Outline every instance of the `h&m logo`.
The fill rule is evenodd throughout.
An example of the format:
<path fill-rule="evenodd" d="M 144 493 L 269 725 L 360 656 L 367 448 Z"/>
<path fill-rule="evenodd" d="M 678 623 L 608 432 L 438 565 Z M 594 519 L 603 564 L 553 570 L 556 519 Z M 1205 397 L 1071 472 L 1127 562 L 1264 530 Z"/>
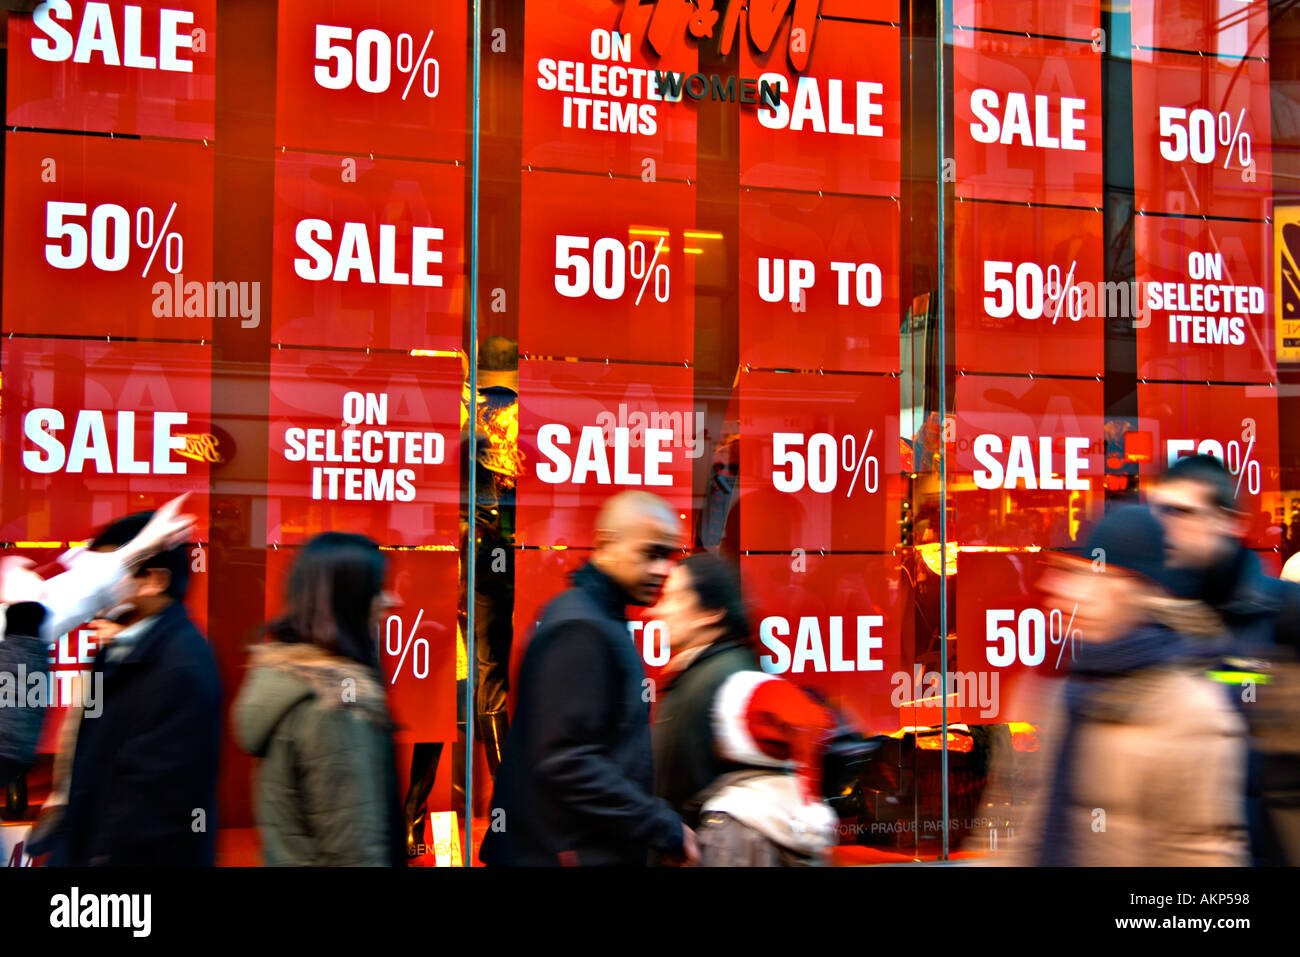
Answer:
<path fill-rule="evenodd" d="M 742 8 L 746 9 L 749 39 L 760 52 L 769 52 L 783 21 L 789 14 L 791 21 L 788 54 L 791 66 L 797 73 L 806 70 L 821 0 L 725 0 L 720 0 L 726 11 L 715 9 L 716 0 L 625 0 L 618 28 L 622 33 L 632 33 L 635 23 L 641 22 L 643 6 L 653 6 L 646 37 L 651 46 L 661 57 L 681 39 L 683 29 L 698 40 L 718 36 L 718 52 L 725 57 L 731 52 L 738 33 Z"/>

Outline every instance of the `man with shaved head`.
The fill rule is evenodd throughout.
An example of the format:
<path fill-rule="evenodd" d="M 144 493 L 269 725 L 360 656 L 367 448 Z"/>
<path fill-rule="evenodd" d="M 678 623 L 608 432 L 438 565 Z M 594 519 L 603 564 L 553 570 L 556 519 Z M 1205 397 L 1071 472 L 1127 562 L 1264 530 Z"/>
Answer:
<path fill-rule="evenodd" d="M 653 603 L 680 549 L 681 528 L 677 516 L 666 502 L 651 493 L 631 491 L 610 498 L 598 513 L 591 559 L 572 576 L 572 586 L 545 607 L 519 670 L 516 707 L 495 782 L 491 824 L 479 854 L 484 863 L 497 866 L 645 866 L 651 852 L 697 860 L 694 836 L 667 802 L 654 796 L 653 763 L 649 725 L 649 702 L 643 666 L 629 635 L 625 606 Z"/>

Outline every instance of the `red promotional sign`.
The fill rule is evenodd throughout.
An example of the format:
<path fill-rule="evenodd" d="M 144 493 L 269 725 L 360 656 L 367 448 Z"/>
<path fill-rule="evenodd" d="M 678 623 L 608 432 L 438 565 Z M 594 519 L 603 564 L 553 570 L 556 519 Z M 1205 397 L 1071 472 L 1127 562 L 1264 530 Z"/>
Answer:
<path fill-rule="evenodd" d="M 396 729 L 395 738 L 398 742 L 448 742 L 456 739 L 457 574 L 459 560 L 454 552 L 383 551 L 389 569 L 385 588 L 401 602 L 379 621 L 377 637 L 388 708 Z M 266 618 L 271 621 L 284 610 L 284 589 L 298 549 L 285 548 L 267 553 Z"/>
<path fill-rule="evenodd" d="M 898 204 L 890 200 L 747 189 L 741 196 L 740 268 L 741 274 L 739 333 L 741 363 L 763 368 L 888 372 L 899 370 L 898 235 Z"/>
<path fill-rule="evenodd" d="M 1004 377 L 972 375 L 957 377 L 955 423 L 949 443 L 957 545 L 1065 547 L 1077 539 L 1081 525 L 1103 501 L 1102 477 L 1105 472 L 1102 382 L 1093 380 Z"/>
<path fill-rule="evenodd" d="M 268 469 L 267 543 L 299 543 L 325 530 L 344 529 L 367 535 L 384 545 L 456 545 L 460 471 L 458 419 L 462 376 L 456 359 L 379 354 L 365 355 L 338 351 L 278 350 L 272 353 Z"/>
<path fill-rule="evenodd" d="M 518 482 L 516 542 L 520 545 L 591 546 L 593 526 L 600 505 L 613 494 L 630 489 L 649 491 L 665 499 L 684 516 L 690 513 L 693 460 L 704 454 L 703 413 L 693 411 L 693 373 L 685 367 L 522 360 L 519 378 L 520 410 L 519 447 L 524 456 L 524 471 Z"/>
<path fill-rule="evenodd" d="M 1231 61 L 1195 55 L 1150 51 L 1133 56 L 1134 162 L 1136 209 L 1143 211 L 1264 219 L 1272 190 L 1271 159 L 1269 64 L 1261 60 Z"/>
<path fill-rule="evenodd" d="M 128 4 L 63 0 L 41 2 L 31 16 L 9 15 L 7 124 L 14 126 L 108 132 L 122 134 L 197 139 L 213 137 L 214 124 L 216 40 L 216 0 L 137 0 Z"/>
<path fill-rule="evenodd" d="M 962 27 L 1070 37 L 1076 39 L 1092 39 L 1100 24 L 1100 0 L 1056 0 L 1046 4 L 1039 0 L 953 0 L 953 23 Z"/>
<path fill-rule="evenodd" d="M 1181 456 L 1197 453 L 1209 454 L 1219 458 L 1234 477 L 1238 508 L 1255 519 L 1246 543 L 1252 547 L 1272 547 L 1279 543 L 1267 535 L 1272 522 L 1264 497 L 1278 493 L 1280 478 L 1278 440 L 1278 400 L 1275 388 L 1214 385 L 1202 383 L 1139 383 L 1137 388 L 1139 428 L 1150 436 L 1153 456 L 1139 467 L 1144 487 Z"/>
<path fill-rule="evenodd" d="M 277 42 L 277 143 L 291 147 L 433 159 L 465 159 L 467 5 L 460 3 L 385 4 L 366 0 L 286 0 L 280 3 Z"/>
<path fill-rule="evenodd" d="M 812 556 L 792 559 L 790 555 L 746 555 L 741 558 L 742 577 L 751 609 L 755 648 L 761 669 L 820 692 L 866 734 L 887 733 L 899 727 L 897 706 L 891 703 L 903 666 L 900 622 L 892 587 L 900 576 L 893 556 Z"/>
<path fill-rule="evenodd" d="M 1134 47 L 1144 49 L 1157 48 L 1219 55 L 1227 57 L 1268 56 L 1268 0 L 1137 0 L 1131 0 L 1131 39 Z"/>
<path fill-rule="evenodd" d="M 6 136 L 6 177 L 4 331 L 35 334 L 198 339 L 211 338 L 212 319 L 241 316 L 241 303 L 251 306 L 252 294 L 231 283 L 212 283 L 212 149 L 195 144 L 8 132 Z"/>
<path fill-rule="evenodd" d="M 705 255 L 721 258 L 719 238 L 694 229 L 695 188 L 684 184 L 538 172 L 523 174 L 521 221 L 519 339 L 521 350 L 532 355 L 684 362 L 694 357 L 694 260 Z"/>
<path fill-rule="evenodd" d="M 562 4 L 530 4 L 525 15 L 524 61 L 523 158 L 525 165 L 660 179 L 695 179 L 696 157 L 696 109 L 682 88 L 684 79 L 696 72 L 698 59 L 694 45 L 688 44 L 686 31 L 672 38 L 662 58 L 644 41 L 650 11 L 623 24 L 620 7 L 605 0 L 570 0 Z"/>
<path fill-rule="evenodd" d="M 740 75 L 759 79 L 760 103 L 740 108 L 740 181 L 742 185 L 861 194 L 895 195 L 899 192 L 901 123 L 899 48 L 901 30 L 889 26 L 822 19 L 818 25 L 806 70 L 793 74 L 786 59 L 790 24 L 786 24 L 767 53 L 757 53 L 750 44 L 741 44 Z M 764 82 L 780 84 L 777 107 L 761 98 Z"/>
<path fill-rule="evenodd" d="M 949 720 L 970 723 L 1002 723 L 1026 719 L 1030 716 L 1016 713 L 1015 683 L 1028 674 L 1051 679 L 1068 673 L 1084 638 L 1077 608 L 1051 608 L 1037 588 L 1043 565 L 1041 553 L 1009 552 L 963 552 L 959 557 L 956 599 L 957 649 L 956 671 L 962 675 L 974 674 L 991 689 L 992 708 L 971 708 L 968 701 L 956 717 L 950 713 Z"/>
<path fill-rule="evenodd" d="M 956 362 L 958 370 L 1044 374 L 1099 375 L 1103 367 L 1105 305 L 1102 213 L 1087 210 L 958 203 L 955 210 L 956 286 Z M 1133 292 L 1126 284 L 1122 290 L 1126 299 Z"/>
<path fill-rule="evenodd" d="M 210 433 L 210 349 L 196 345 L 70 340 L 7 339 L 4 346 L 2 437 L 4 489 L 0 540 L 81 541 L 97 529 L 125 515 L 154 508 L 182 492 L 191 492 L 185 509 L 199 517 L 197 537 L 206 541 L 209 465 L 221 463 L 224 451 Z"/>
<path fill-rule="evenodd" d="M 1275 380 L 1268 249 L 1271 233 L 1268 224 L 1147 216 L 1136 219 L 1136 272 L 1142 312 L 1136 320 L 1138 340 L 1138 375 L 1145 378 L 1263 382 Z"/>
<path fill-rule="evenodd" d="M 954 39 L 954 94 L 955 182 L 957 197 L 1096 207 L 1102 203 L 1101 54 L 1088 43 L 957 30 Z"/>
<path fill-rule="evenodd" d="M 740 377 L 741 495 L 739 501 L 742 548 L 756 550 L 813 550 L 890 551 L 898 542 L 899 495 L 899 381 L 891 376 L 794 374 L 751 372 Z"/>
<path fill-rule="evenodd" d="M 288 344 L 456 351 L 461 342 L 464 274 L 464 176 L 462 168 L 404 161 L 286 153 L 276 156 L 273 339 Z"/>

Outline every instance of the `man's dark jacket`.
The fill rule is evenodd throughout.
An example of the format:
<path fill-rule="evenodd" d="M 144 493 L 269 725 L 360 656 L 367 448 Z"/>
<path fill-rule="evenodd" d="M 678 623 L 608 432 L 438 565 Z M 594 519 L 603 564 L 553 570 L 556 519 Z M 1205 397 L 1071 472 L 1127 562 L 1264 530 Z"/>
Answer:
<path fill-rule="evenodd" d="M 689 827 L 698 825 L 701 793 L 723 775 L 743 767 L 719 757 L 715 743 L 713 709 L 719 689 L 733 674 L 760 670 L 753 650 L 745 640 L 720 640 L 706 647 L 679 673 L 670 678 L 659 690 L 652 737 L 654 751 L 656 792 L 675 808 Z"/>
<path fill-rule="evenodd" d="M 654 796 L 647 688 L 642 664 L 629 634 L 624 609 L 627 598 L 612 580 L 589 564 L 574 574 L 572 587 L 547 604 L 520 667 L 517 702 L 496 780 L 492 806 L 492 822 L 479 854 L 486 864 L 501 866 L 547 866 L 564 865 L 645 866 L 651 850 L 678 851 L 683 843 L 682 823 L 668 803 Z"/>
<path fill-rule="evenodd" d="M 215 798 L 221 718 L 220 688 L 216 663 L 208 643 L 187 616 L 184 606 L 177 601 L 160 613 L 123 659 L 110 661 L 111 644 L 96 655 L 91 680 L 102 673 L 102 712 L 97 717 L 83 716 L 77 738 L 68 801 L 51 861 L 54 865 L 161 866 L 211 866 L 215 859 Z"/>
<path fill-rule="evenodd" d="M 1231 657 L 1271 659 L 1278 655 L 1293 656 L 1300 651 L 1300 585 L 1266 576 L 1257 554 L 1241 546 L 1232 555 L 1188 583 L 1180 592 L 1200 599 L 1220 614 L 1232 637 Z M 1248 759 L 1246 804 L 1253 864 L 1270 866 L 1300 864 L 1300 849 L 1294 835 L 1300 832 L 1300 761 L 1292 754 L 1273 755 L 1261 752 L 1253 743 Z M 1226 689 L 1249 724 L 1255 713 L 1241 692 L 1241 686 L 1229 684 Z"/>

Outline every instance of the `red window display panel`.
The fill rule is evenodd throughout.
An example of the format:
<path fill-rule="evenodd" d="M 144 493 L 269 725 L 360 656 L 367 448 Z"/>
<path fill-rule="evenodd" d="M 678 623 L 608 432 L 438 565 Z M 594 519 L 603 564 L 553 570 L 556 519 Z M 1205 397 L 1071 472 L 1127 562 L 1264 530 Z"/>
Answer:
<path fill-rule="evenodd" d="M 4 489 L 0 528 L 0 541 L 79 541 L 116 518 L 157 507 L 182 492 L 191 493 L 185 509 L 198 517 L 198 539 L 207 540 L 209 466 L 221 460 L 223 450 L 213 442 L 210 406 L 210 349 L 198 345 L 67 340 L 6 339 L 4 346 L 2 436 Z"/>
<path fill-rule="evenodd" d="M 277 156 L 273 277 L 273 339 L 286 344 L 455 351 L 460 347 L 464 281 L 464 171 L 460 167 L 393 160 L 285 153 Z"/>
<path fill-rule="evenodd" d="M 1039 0 L 998 0 L 992 3 L 985 0 L 953 0 L 953 21 L 956 26 L 1085 39 L 1091 39 L 1100 26 L 1100 0 L 1053 0 L 1046 2 Z"/>
<path fill-rule="evenodd" d="M 1134 0 L 1131 4 L 1131 38 L 1135 48 L 1157 48 L 1232 57 L 1268 56 L 1268 0 Z"/>
<path fill-rule="evenodd" d="M 1140 211 L 1194 214 L 1264 220 L 1272 189 L 1269 66 L 1265 60 L 1229 61 L 1196 55 L 1149 51 L 1133 57 L 1134 164 L 1136 208 Z"/>
<path fill-rule="evenodd" d="M 959 370 L 1072 375 L 1101 373 L 1104 359 L 1103 311 L 1105 307 L 1103 232 L 1103 214 L 1088 210 L 958 203 L 955 212 L 956 255 L 956 362 Z"/>
<path fill-rule="evenodd" d="M 652 172 L 656 179 L 695 179 L 697 139 L 695 103 L 681 90 L 682 80 L 698 71 L 697 47 L 685 28 L 665 35 L 653 26 L 651 6 L 628 13 L 606 0 L 571 0 L 562 4 L 529 4 L 525 14 L 522 154 L 524 165 L 636 177 Z M 662 93 L 655 71 L 665 74 Z M 657 43 L 648 42 L 651 30 Z"/>
<path fill-rule="evenodd" d="M 7 121 L 8 125 L 195 139 L 213 137 L 214 124 L 216 41 L 216 0 L 138 0 L 130 4 L 50 0 L 28 15 L 12 14 L 8 19 L 8 66 Z"/>
<path fill-rule="evenodd" d="M 1101 54 L 1088 43 L 958 30 L 954 39 L 954 119 L 956 196 L 966 198 L 1098 207 L 1102 201 Z"/>
<path fill-rule="evenodd" d="M 1277 495 L 1280 485 L 1277 397 L 1274 387 L 1249 387 L 1192 383 L 1139 383 L 1137 389 L 1139 421 L 1138 435 L 1128 434 L 1126 441 L 1151 454 L 1142 456 L 1139 471 L 1143 487 L 1147 487 L 1179 457 L 1200 452 L 1218 457 L 1234 477 L 1238 508 L 1254 519 L 1246 542 L 1250 547 L 1271 548 L 1278 544 L 1276 531 L 1268 532 L 1273 523 L 1265 498 Z"/>
<path fill-rule="evenodd" d="M 741 547 L 748 550 L 812 550 L 889 551 L 897 544 L 900 497 L 899 384 L 893 376 L 794 374 L 749 372 L 740 376 L 741 494 L 737 506 L 740 510 Z"/>
<path fill-rule="evenodd" d="M 521 216 L 519 340 L 521 351 L 534 355 L 682 362 L 692 359 L 694 347 L 694 281 L 697 258 L 722 256 L 718 243 L 694 229 L 695 187 L 683 184 L 540 172 L 524 173 Z"/>
<path fill-rule="evenodd" d="M 520 410 L 519 448 L 525 459 L 517 493 L 517 545 L 591 546 L 595 517 L 602 503 L 614 494 L 633 489 L 652 492 L 669 502 L 688 522 L 694 460 L 705 453 L 703 415 L 693 410 L 693 371 L 684 367 L 527 360 L 521 361 L 519 380 Z"/>
<path fill-rule="evenodd" d="M 1102 382 L 1091 379 L 1058 379 L 969 375 L 957 377 L 955 415 L 948 443 L 956 544 L 1046 548 L 1068 546 L 1077 541 L 1083 524 L 1103 507 L 1105 460 Z"/>
<path fill-rule="evenodd" d="M 268 465 L 267 544 L 296 544 L 326 530 L 344 529 L 364 534 L 387 546 L 454 546 L 458 540 L 460 409 L 462 378 L 459 362 L 450 358 L 279 349 L 272 353 Z"/>
<path fill-rule="evenodd" d="M 887 733 L 900 727 L 895 691 L 905 658 L 895 592 L 901 572 L 894 556 L 808 556 L 800 561 L 788 555 L 746 555 L 741 558 L 742 579 L 751 608 L 754 646 L 761 669 L 813 690 L 839 709 L 865 734 Z"/>
<path fill-rule="evenodd" d="M 6 136 L 4 331 L 35 334 L 194 339 L 211 338 L 213 318 L 238 316 L 241 291 L 212 281 L 213 150 L 196 144 L 8 132 Z"/>
<path fill-rule="evenodd" d="M 456 679 L 458 555 L 453 551 L 383 550 L 388 572 L 385 587 L 401 604 L 386 612 L 378 623 L 378 645 L 388 707 L 396 728 L 395 739 L 399 742 L 450 742 L 456 740 L 457 683 Z M 285 611 L 285 590 L 298 548 L 284 548 L 267 553 L 266 590 L 266 615 L 268 622 Z"/>
<path fill-rule="evenodd" d="M 890 372 L 899 370 L 898 322 L 899 208 L 894 200 L 747 189 L 741 196 L 741 234 L 739 248 L 741 275 L 739 331 L 741 363 L 761 368 L 825 369 L 829 371 Z"/>
<path fill-rule="evenodd" d="M 758 53 L 751 44 L 741 44 L 740 76 L 762 81 L 781 84 L 777 108 L 761 100 L 755 106 L 740 106 L 740 183 L 749 186 L 890 196 L 899 193 L 901 125 L 900 29 L 889 26 L 822 19 L 818 22 L 806 70 L 792 72 L 787 57 L 789 23 L 781 30 L 768 53 Z"/>
<path fill-rule="evenodd" d="M 972 703 L 967 688 L 957 717 L 950 713 L 949 720 L 975 724 L 1002 723 L 1029 719 L 1033 716 L 1017 711 L 1016 687 L 1028 674 L 1041 678 L 1061 678 L 1069 672 L 1085 635 L 1083 625 L 1088 609 L 1051 607 L 1037 587 L 1044 569 L 1043 553 L 1007 552 L 961 552 L 957 565 L 956 615 L 957 639 L 955 670 L 959 675 L 975 675 L 975 690 L 984 700 Z"/>
<path fill-rule="evenodd" d="M 1142 311 L 1136 318 L 1140 378 L 1264 382 L 1276 379 L 1273 339 L 1268 251 L 1270 235 L 1268 224 L 1141 216 L 1136 221 L 1136 273 Z"/>
<path fill-rule="evenodd" d="M 276 143 L 290 147 L 448 160 L 466 158 L 466 61 L 468 46 L 466 4 L 451 2 L 381 3 L 376 0 L 287 0 L 278 6 Z"/>

